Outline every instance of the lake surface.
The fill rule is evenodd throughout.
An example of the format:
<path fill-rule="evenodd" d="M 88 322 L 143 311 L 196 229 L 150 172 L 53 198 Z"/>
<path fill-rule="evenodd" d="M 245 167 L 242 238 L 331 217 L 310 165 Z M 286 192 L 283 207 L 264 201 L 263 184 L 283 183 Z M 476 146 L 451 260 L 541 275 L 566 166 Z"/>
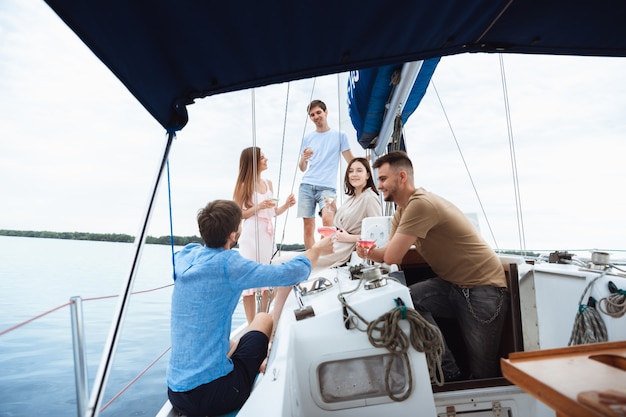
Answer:
<path fill-rule="evenodd" d="M 119 298 L 90 299 L 118 295 L 129 274 L 135 246 L 129 243 L 97 242 L 0 236 L 0 332 L 41 314 L 68 303 L 72 296 L 82 297 L 89 385 L 91 391 Z M 135 294 L 131 298 L 103 401 L 103 407 L 158 357 L 167 352 L 131 386 L 101 412 L 100 416 L 154 416 L 167 399 L 165 373 L 169 356 L 169 320 L 172 277 L 171 247 L 163 245 L 145 245 L 132 292 L 164 287 L 158 290 Z M 65 306 L 25 325 L 0 336 L 0 417 L 45 415 L 50 416 L 77 416 L 70 313 L 69 306 Z M 235 328 L 246 320 L 240 303 L 233 318 Z"/>

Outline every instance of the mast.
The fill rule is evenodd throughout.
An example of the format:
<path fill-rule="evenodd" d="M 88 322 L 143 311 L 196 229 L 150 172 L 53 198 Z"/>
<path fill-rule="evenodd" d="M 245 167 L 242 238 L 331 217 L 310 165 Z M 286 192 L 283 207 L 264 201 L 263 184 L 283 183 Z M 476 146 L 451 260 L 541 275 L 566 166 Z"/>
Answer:
<path fill-rule="evenodd" d="M 416 61 L 403 64 L 400 81 L 394 90 L 389 106 L 385 114 L 378 137 L 377 143 L 372 153 L 372 163 L 379 157 L 386 153 L 387 146 L 393 133 L 394 123 L 396 117 L 401 115 L 407 102 L 409 96 L 416 81 L 423 63 L 423 61 Z"/>

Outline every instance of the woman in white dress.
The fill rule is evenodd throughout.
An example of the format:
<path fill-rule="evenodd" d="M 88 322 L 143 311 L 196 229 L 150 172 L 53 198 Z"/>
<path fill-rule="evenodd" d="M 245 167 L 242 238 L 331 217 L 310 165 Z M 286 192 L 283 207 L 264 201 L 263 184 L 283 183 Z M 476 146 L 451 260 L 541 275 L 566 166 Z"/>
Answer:
<path fill-rule="evenodd" d="M 250 147 L 243 150 L 240 157 L 239 173 L 232 199 L 241 206 L 243 217 L 242 231 L 238 242 L 240 254 L 244 257 L 260 263 L 269 264 L 272 257 L 276 250 L 272 220 L 276 216 L 283 213 L 296 202 L 294 195 L 291 193 L 283 205 L 276 205 L 278 200 L 274 199 L 272 182 L 261 177 L 261 173 L 268 168 L 268 160 L 259 147 Z M 252 321 L 256 313 L 256 306 L 255 299 L 256 289 L 248 289 L 243 292 L 243 304 L 248 324 Z M 268 288 L 262 288 L 262 311 L 266 311 L 268 302 Z"/>

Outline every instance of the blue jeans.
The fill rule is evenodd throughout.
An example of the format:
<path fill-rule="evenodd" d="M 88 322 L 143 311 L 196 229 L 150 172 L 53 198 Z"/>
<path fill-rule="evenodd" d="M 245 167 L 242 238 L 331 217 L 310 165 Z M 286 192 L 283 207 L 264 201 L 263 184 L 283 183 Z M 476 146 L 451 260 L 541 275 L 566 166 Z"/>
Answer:
<path fill-rule="evenodd" d="M 489 286 L 479 286 L 468 289 L 463 289 L 438 277 L 411 285 L 410 290 L 415 309 L 427 320 L 432 324 L 437 325 L 433 317 L 450 318 L 454 319 L 458 322 L 466 349 L 470 374 L 469 378 L 487 378 L 500 376 L 499 346 L 502 330 L 510 304 L 510 295 L 506 289 Z M 446 344 L 442 364 L 445 378 L 449 380 L 460 375 L 460 370 L 451 351 Z"/>

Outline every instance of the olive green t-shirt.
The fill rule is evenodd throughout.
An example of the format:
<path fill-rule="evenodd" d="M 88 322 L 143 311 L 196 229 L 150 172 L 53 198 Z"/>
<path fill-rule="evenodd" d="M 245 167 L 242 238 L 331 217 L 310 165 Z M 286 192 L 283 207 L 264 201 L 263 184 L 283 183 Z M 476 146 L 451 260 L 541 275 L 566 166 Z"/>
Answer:
<path fill-rule="evenodd" d="M 397 232 L 416 237 L 415 245 L 418 252 L 438 276 L 461 287 L 472 287 L 482 285 L 489 285 L 497 287 L 507 287 L 502 264 L 497 255 L 483 239 L 468 218 L 454 205 L 445 199 L 422 188 L 418 188 L 409 199 L 406 209 L 398 208 L 392 221 L 391 236 Z"/>

